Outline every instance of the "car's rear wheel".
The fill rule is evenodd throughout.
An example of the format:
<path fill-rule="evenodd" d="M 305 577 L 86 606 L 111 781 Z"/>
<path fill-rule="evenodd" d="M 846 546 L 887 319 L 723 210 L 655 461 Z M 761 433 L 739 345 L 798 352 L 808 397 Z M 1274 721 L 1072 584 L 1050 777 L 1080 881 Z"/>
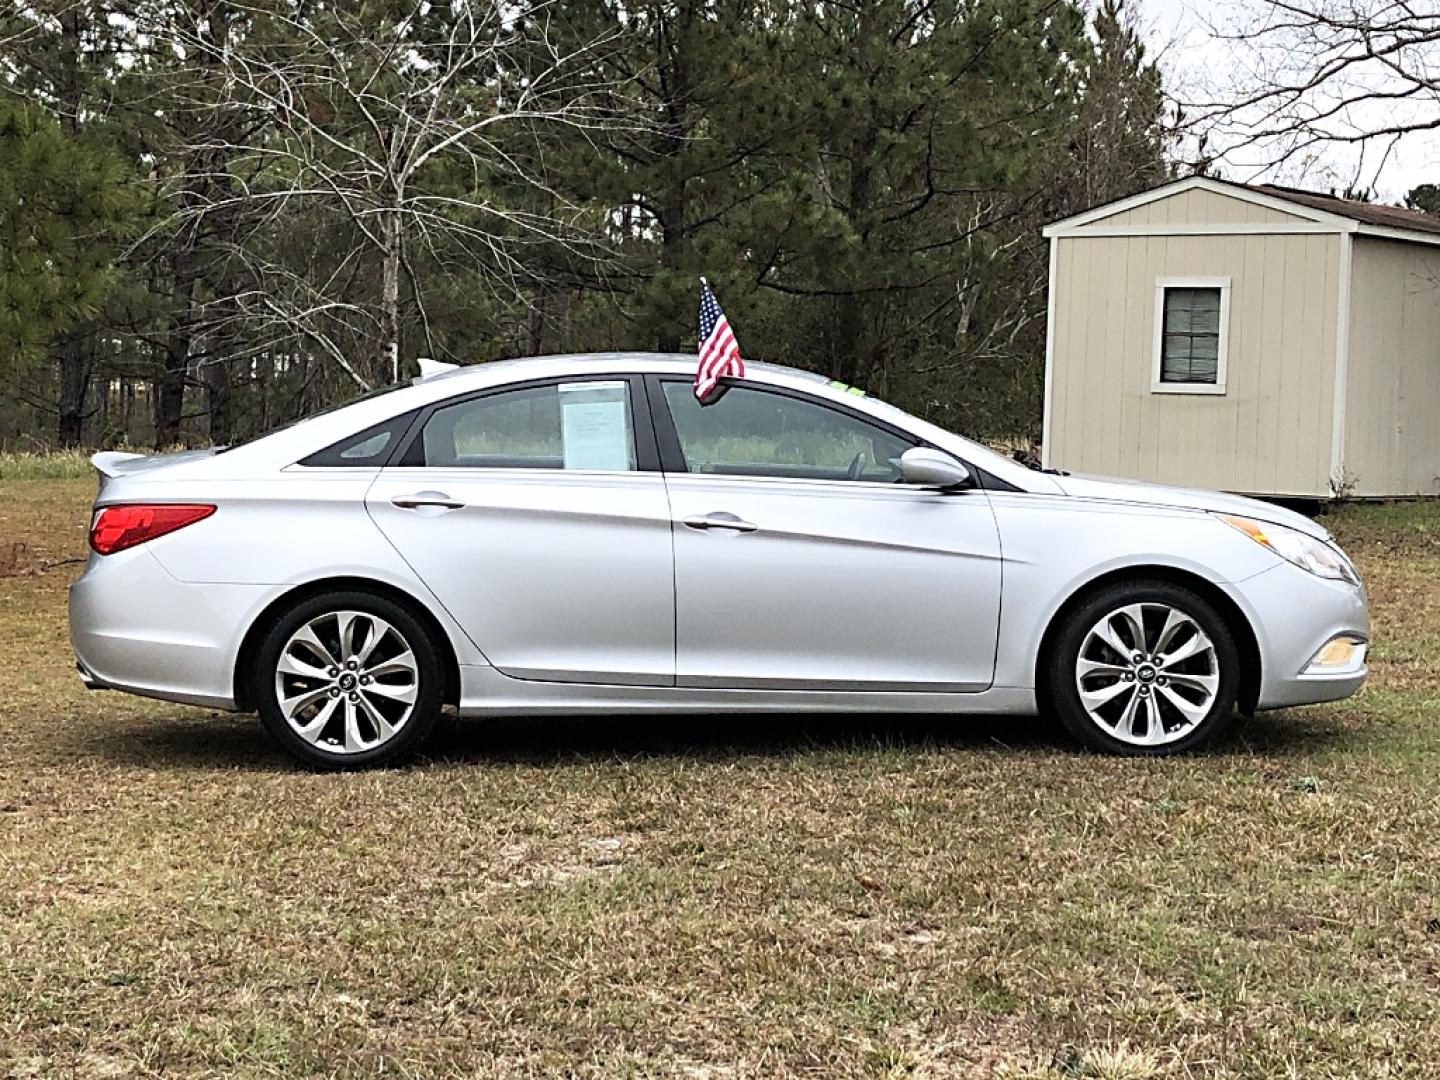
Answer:
<path fill-rule="evenodd" d="M 1157 756 L 1190 750 L 1212 739 L 1231 722 L 1239 683 L 1239 653 L 1230 629 L 1211 604 L 1191 590 L 1162 580 L 1116 583 L 1100 590 L 1070 611 L 1057 631 L 1044 685 L 1051 706 L 1070 732 L 1089 747 L 1106 752 L 1138 756 Z"/>
<path fill-rule="evenodd" d="M 350 591 L 322 594 L 299 603 L 272 626 L 258 650 L 255 686 L 259 715 L 270 734 L 293 755 L 312 766 L 334 770 L 391 764 L 415 751 L 435 727 L 443 697 L 443 671 L 439 651 L 426 628 L 404 607 L 381 595 Z"/>

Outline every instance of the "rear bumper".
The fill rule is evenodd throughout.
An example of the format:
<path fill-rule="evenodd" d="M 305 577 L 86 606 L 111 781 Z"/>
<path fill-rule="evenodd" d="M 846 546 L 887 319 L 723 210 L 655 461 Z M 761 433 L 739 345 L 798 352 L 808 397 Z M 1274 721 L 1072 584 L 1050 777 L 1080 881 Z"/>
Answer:
<path fill-rule="evenodd" d="M 81 660 L 77 658 L 75 666 L 77 675 L 87 690 L 103 690 L 111 688 L 100 680 L 94 673 L 87 668 Z"/>
<path fill-rule="evenodd" d="M 71 587 L 69 597 L 70 637 L 81 681 L 91 689 L 112 689 L 185 704 L 234 710 L 234 665 L 245 626 L 266 597 L 266 587 L 242 585 L 188 585 L 178 581 L 165 570 L 144 545 L 109 557 L 92 556 L 82 577 Z"/>

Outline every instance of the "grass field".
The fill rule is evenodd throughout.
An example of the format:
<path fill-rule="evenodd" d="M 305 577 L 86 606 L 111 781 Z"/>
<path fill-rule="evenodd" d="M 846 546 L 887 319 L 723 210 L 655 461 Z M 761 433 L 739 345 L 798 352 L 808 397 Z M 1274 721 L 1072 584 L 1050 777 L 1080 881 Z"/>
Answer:
<path fill-rule="evenodd" d="M 1081 755 L 1039 723 L 928 720 L 596 720 L 467 725 L 442 738 L 429 759 L 397 771 L 327 777 L 297 770 L 266 741 L 256 720 L 81 690 L 65 639 L 65 588 L 83 551 L 90 479 L 0 479 L 0 1075 L 781 1076 L 1440 1076 L 1440 509 L 1430 504 L 1347 510 L 1330 520 L 1370 583 L 1378 639 L 1370 688 L 1346 704 L 1261 716 L 1208 755 L 1156 763 Z"/>

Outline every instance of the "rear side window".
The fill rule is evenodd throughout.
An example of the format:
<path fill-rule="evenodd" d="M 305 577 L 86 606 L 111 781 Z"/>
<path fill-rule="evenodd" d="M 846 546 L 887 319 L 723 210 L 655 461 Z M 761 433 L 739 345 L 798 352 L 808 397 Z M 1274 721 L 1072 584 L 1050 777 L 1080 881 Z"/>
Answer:
<path fill-rule="evenodd" d="M 522 388 L 482 396 L 437 409 L 429 418 L 419 440 L 425 466 L 443 468 L 481 468 L 632 471 L 637 467 L 628 380 L 616 379 L 570 382 Z"/>
<path fill-rule="evenodd" d="M 301 465 L 313 467 L 381 467 L 386 463 L 415 418 L 417 412 L 413 410 L 340 440 L 302 460 Z"/>

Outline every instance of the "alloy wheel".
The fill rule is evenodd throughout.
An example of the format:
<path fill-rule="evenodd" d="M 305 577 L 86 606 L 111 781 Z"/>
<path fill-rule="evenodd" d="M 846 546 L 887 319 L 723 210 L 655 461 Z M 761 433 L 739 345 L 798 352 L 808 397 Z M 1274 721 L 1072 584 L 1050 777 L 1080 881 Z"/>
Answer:
<path fill-rule="evenodd" d="M 1115 609 L 1097 621 L 1084 638 L 1076 661 L 1075 680 L 1082 705 L 1093 722 L 1105 733 L 1132 746 L 1168 745 L 1185 737 L 1209 715 L 1219 693 L 1220 673 L 1215 644 L 1193 617 L 1176 607 L 1160 602 L 1135 602 Z"/>
<path fill-rule="evenodd" d="M 281 650 L 276 664 L 275 691 L 281 714 L 292 731 L 303 740 L 329 753 L 356 754 L 374 749 L 392 740 L 411 718 L 419 690 L 419 668 L 413 648 L 397 628 L 370 612 L 342 610 L 320 614 L 294 631 Z"/>

